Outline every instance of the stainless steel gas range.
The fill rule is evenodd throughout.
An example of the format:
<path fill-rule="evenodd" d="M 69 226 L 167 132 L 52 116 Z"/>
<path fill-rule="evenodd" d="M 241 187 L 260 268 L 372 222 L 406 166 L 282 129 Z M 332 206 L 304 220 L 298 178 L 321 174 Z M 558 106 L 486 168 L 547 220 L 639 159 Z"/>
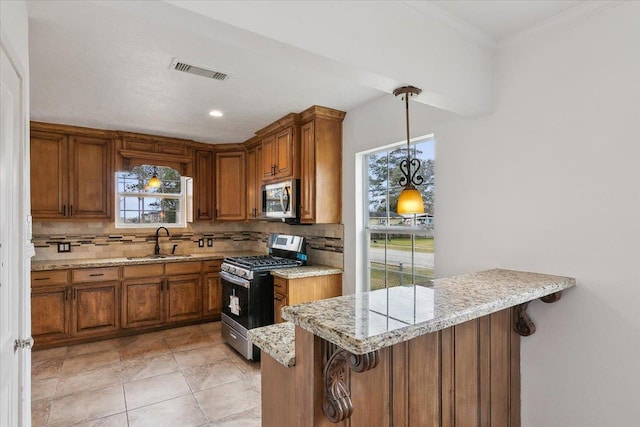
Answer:
<path fill-rule="evenodd" d="M 259 351 L 247 338 L 247 330 L 254 328 L 274 324 L 273 276 L 269 274 L 271 270 L 301 266 L 306 263 L 306 254 L 304 237 L 279 234 L 271 234 L 268 241 L 269 255 L 238 257 L 231 257 L 225 258 L 221 267 L 222 303 L 222 334 L 223 340 L 234 348 L 248 360 L 259 360 Z"/>

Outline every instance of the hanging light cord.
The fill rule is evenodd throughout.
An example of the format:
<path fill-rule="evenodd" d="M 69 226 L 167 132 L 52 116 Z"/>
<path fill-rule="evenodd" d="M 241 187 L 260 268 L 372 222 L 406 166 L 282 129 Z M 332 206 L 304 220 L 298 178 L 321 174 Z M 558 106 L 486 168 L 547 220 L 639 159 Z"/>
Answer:
<path fill-rule="evenodd" d="M 407 147 L 407 157 L 401 161 L 400 168 L 403 175 L 399 180 L 399 184 L 407 189 L 414 188 L 418 185 L 422 184 L 424 180 L 422 176 L 418 174 L 420 166 L 420 162 L 417 158 L 412 159 L 410 149 L 410 134 L 409 111 L 409 100 L 410 96 L 421 94 L 421 89 L 411 86 L 399 87 L 393 92 L 395 96 L 403 96 L 405 101 L 406 123 Z M 412 171 L 412 165 L 413 167 L 413 174 Z"/>

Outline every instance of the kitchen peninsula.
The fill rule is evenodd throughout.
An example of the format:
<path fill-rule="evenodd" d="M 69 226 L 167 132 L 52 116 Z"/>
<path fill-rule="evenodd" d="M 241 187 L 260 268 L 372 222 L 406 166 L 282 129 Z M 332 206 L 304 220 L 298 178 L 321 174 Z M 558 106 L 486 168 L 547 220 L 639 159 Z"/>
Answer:
<path fill-rule="evenodd" d="M 250 339 L 263 350 L 262 367 L 262 406 L 263 426 L 441 426 L 520 425 L 520 337 L 534 334 L 535 326 L 526 311 L 528 304 L 537 298 L 549 304 L 560 299 L 561 292 L 576 285 L 574 278 L 499 269 L 435 280 L 432 286 L 403 286 L 286 307 L 282 314 L 288 323 L 251 330 Z"/>

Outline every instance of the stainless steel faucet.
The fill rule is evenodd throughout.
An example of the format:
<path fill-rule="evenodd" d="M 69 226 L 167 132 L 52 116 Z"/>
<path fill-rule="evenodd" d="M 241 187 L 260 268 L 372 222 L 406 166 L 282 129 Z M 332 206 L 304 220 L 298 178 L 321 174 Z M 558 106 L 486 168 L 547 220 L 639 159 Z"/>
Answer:
<path fill-rule="evenodd" d="M 170 236 L 169 230 L 166 227 L 162 226 L 157 228 L 155 235 L 155 242 L 154 255 L 158 255 L 160 254 L 159 237 L 159 233 L 162 228 L 166 231 L 167 236 Z"/>

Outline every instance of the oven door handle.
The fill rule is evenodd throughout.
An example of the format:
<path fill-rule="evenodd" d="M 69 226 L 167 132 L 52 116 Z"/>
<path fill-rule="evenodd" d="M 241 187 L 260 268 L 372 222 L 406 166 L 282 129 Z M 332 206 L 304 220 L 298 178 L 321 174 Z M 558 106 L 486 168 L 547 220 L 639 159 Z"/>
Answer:
<path fill-rule="evenodd" d="M 221 278 L 233 284 L 241 286 L 248 289 L 250 285 L 250 281 L 240 278 L 229 273 L 221 270 L 220 274 Z"/>

